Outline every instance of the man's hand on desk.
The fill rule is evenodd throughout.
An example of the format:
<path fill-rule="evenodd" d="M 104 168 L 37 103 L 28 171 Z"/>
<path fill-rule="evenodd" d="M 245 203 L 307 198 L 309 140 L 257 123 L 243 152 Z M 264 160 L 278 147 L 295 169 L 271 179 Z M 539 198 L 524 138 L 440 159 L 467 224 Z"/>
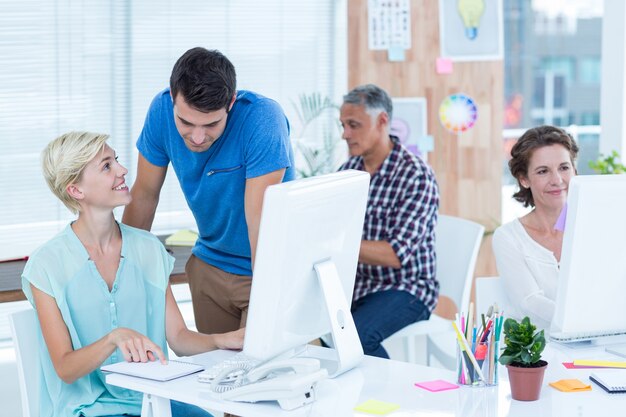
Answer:
<path fill-rule="evenodd" d="M 243 345 L 245 333 L 245 327 L 235 331 L 219 334 L 215 334 L 215 341 L 218 349 L 237 350 L 243 350 Z"/>

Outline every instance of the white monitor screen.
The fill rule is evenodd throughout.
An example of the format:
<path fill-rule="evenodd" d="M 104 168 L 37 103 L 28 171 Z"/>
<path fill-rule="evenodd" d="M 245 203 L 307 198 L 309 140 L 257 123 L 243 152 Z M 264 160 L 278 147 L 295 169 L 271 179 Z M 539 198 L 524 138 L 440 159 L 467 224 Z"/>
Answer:
<path fill-rule="evenodd" d="M 326 175 L 288 182 L 268 187 L 265 194 L 254 268 L 244 347 L 244 353 L 252 357 L 265 360 L 296 347 L 301 346 L 331 331 L 331 326 L 325 306 L 325 300 L 313 265 L 329 259 L 336 267 L 349 311 L 353 290 L 369 187 L 369 174 L 359 171 L 348 170 Z"/>
<path fill-rule="evenodd" d="M 569 184 L 567 215 L 562 248 L 555 314 L 550 331 L 551 339 L 563 341 L 574 341 L 626 333 L 626 175 L 595 175 L 591 176 L 575 176 Z"/>

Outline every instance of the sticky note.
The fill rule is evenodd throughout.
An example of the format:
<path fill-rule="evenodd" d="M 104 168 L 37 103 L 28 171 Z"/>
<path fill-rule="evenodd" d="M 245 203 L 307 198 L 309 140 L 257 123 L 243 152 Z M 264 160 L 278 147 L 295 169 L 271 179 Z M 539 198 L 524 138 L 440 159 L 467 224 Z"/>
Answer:
<path fill-rule="evenodd" d="M 426 136 L 420 136 L 417 141 L 418 142 L 417 146 L 420 150 L 422 152 L 431 152 L 434 148 L 434 140 L 433 136 L 429 135 L 424 135 Z"/>
<path fill-rule="evenodd" d="M 405 61 L 405 51 L 403 47 L 401 46 L 393 45 L 389 47 L 388 52 L 388 60 L 391 62 L 400 62 Z"/>
<path fill-rule="evenodd" d="M 582 365 L 577 366 L 572 362 L 562 362 L 563 366 L 568 369 L 587 369 L 598 368 L 600 367 L 592 366 L 580 366 Z"/>
<path fill-rule="evenodd" d="M 425 389 L 432 392 L 435 392 L 459 388 L 459 386 L 455 384 L 442 380 L 435 380 L 431 381 L 427 381 L 423 382 L 415 383 L 415 386 Z"/>
<path fill-rule="evenodd" d="M 353 409 L 356 411 L 377 415 L 384 415 L 396 410 L 400 408 L 400 406 L 396 404 L 384 402 L 372 399 L 370 399 L 358 405 Z"/>
<path fill-rule="evenodd" d="M 445 58 L 440 57 L 436 59 L 436 70 L 437 74 L 451 74 L 453 71 L 453 64 L 451 59 Z"/>
<path fill-rule="evenodd" d="M 565 379 L 549 383 L 549 385 L 555 388 L 560 391 L 565 392 L 574 392 L 591 391 L 591 386 L 586 384 L 581 381 L 577 379 Z"/>

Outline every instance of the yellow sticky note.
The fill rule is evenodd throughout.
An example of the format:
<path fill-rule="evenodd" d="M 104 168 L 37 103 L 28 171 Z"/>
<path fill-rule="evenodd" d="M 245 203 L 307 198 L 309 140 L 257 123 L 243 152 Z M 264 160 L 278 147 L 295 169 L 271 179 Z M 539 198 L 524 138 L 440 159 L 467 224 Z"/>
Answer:
<path fill-rule="evenodd" d="M 384 402 L 376 400 L 370 399 L 358 405 L 353 409 L 356 411 L 377 415 L 384 415 L 396 410 L 400 408 L 400 406 L 396 404 Z"/>
<path fill-rule="evenodd" d="M 588 385 L 577 379 L 565 379 L 549 383 L 549 385 L 561 391 L 566 392 L 572 392 L 591 391 L 591 385 Z"/>
<path fill-rule="evenodd" d="M 194 246 L 197 239 L 198 239 L 198 235 L 196 232 L 189 230 L 180 230 L 166 238 L 165 244 L 171 246 Z"/>
<path fill-rule="evenodd" d="M 574 360 L 573 363 L 576 366 L 584 366 L 599 367 L 622 368 L 626 368 L 626 361 L 616 361 L 594 360 Z"/>

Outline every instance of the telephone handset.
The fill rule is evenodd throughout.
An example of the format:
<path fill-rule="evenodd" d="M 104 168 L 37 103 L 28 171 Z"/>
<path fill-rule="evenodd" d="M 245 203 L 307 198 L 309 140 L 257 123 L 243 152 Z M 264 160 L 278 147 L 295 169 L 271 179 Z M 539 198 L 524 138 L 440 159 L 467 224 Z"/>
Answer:
<path fill-rule="evenodd" d="M 247 373 L 246 378 L 251 382 L 256 382 L 273 374 L 291 372 L 297 374 L 308 374 L 320 369 L 320 364 L 319 360 L 312 358 L 292 358 L 281 360 L 271 361 L 252 369 Z"/>
<path fill-rule="evenodd" d="M 216 397 L 226 400 L 248 402 L 268 401 L 277 400 L 282 409 L 291 410 L 315 401 L 315 384 L 328 376 L 326 369 L 321 369 L 319 360 L 311 358 L 292 358 L 290 359 L 272 361 L 259 366 L 247 372 L 240 384 L 234 384 L 230 381 L 213 381 L 211 387 Z"/>

